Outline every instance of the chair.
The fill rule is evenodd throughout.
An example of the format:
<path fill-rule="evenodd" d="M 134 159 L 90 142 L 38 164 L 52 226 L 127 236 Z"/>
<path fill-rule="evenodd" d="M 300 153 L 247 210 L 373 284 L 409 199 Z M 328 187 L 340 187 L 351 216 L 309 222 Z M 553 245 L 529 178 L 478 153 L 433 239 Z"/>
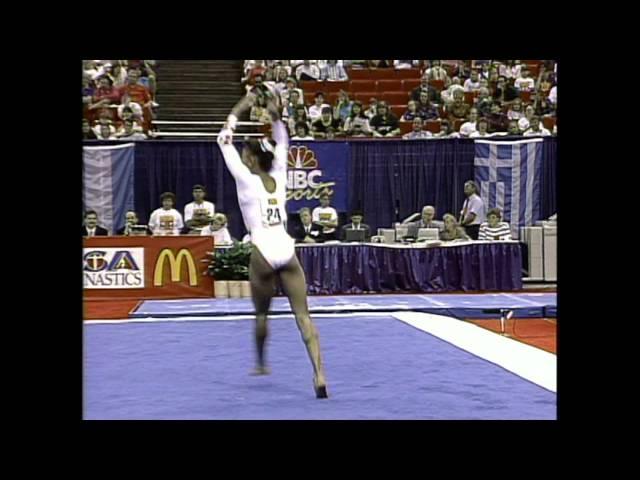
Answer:
<path fill-rule="evenodd" d="M 379 92 L 396 91 L 400 91 L 405 90 L 402 84 L 403 80 L 399 79 L 388 80 L 388 79 L 377 80 L 376 90 Z"/>
<path fill-rule="evenodd" d="M 380 98 L 387 102 L 389 104 L 398 105 L 403 104 L 407 104 L 409 100 L 409 93 L 404 91 L 400 91 L 390 92 L 386 92 L 378 94 Z"/>
<path fill-rule="evenodd" d="M 401 80 L 402 84 L 402 86 L 401 90 L 406 90 L 404 91 L 410 92 L 416 88 L 420 86 L 421 80 L 419 79 L 410 78 L 408 79 L 403 79 Z"/>
<path fill-rule="evenodd" d="M 431 132 L 435 134 L 436 133 L 440 132 L 441 128 L 441 121 L 439 120 L 430 120 L 426 121 L 424 129 Z"/>
<path fill-rule="evenodd" d="M 367 92 L 376 90 L 376 80 L 367 79 L 365 80 L 352 80 L 348 83 L 350 84 L 348 90 L 355 93 L 360 92 Z"/>

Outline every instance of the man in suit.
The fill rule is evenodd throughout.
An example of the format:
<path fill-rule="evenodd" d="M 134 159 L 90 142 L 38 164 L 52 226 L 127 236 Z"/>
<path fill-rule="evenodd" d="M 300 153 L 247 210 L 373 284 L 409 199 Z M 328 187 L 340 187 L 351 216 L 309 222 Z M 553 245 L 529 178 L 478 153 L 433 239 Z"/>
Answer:
<path fill-rule="evenodd" d="M 140 225 L 138 217 L 136 211 L 130 210 L 126 212 L 125 218 L 126 222 L 125 226 L 121 228 L 116 231 L 116 235 L 128 236 L 136 233 L 132 233 L 132 227 L 136 225 Z M 148 227 L 145 226 L 145 234 L 150 235 L 152 234 Z"/>
<path fill-rule="evenodd" d="M 414 234 L 410 236 L 416 236 L 419 228 L 436 228 L 439 230 L 444 230 L 444 223 L 441 221 L 435 220 L 435 208 L 430 205 L 423 206 L 421 218 L 419 221 L 409 223 L 408 225 L 410 228 L 410 234 L 412 233 Z"/>
<path fill-rule="evenodd" d="M 370 231 L 370 227 L 362 222 L 364 217 L 362 211 L 352 211 L 350 218 L 352 223 L 344 225 L 341 229 L 341 238 L 343 241 L 346 240 L 346 234 L 348 230 L 364 230 L 364 241 L 369 242 L 371 236 Z"/>
<path fill-rule="evenodd" d="M 84 217 L 84 224 L 82 228 L 82 236 L 86 237 L 101 236 L 108 236 L 109 232 L 102 227 L 98 226 L 98 218 L 97 213 L 93 210 L 86 210 Z"/>
<path fill-rule="evenodd" d="M 305 208 L 300 209 L 299 213 L 301 224 L 292 226 L 291 236 L 296 240 L 296 243 L 320 243 L 324 241 L 324 238 L 322 232 L 322 227 L 316 224 L 312 223 L 312 217 L 310 209 L 305 207 Z"/>

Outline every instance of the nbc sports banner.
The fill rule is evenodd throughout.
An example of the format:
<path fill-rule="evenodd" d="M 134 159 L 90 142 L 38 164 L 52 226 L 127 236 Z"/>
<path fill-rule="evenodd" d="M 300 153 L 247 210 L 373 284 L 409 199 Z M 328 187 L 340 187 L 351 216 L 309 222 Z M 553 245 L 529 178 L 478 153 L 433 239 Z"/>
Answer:
<path fill-rule="evenodd" d="M 287 203 L 287 212 L 296 212 L 303 207 L 308 207 L 312 209 L 319 206 L 319 198 L 322 193 L 328 193 L 331 197 L 331 205 L 339 212 L 345 212 L 348 208 L 348 175 L 350 152 L 348 144 L 344 142 L 307 142 L 303 144 L 296 143 L 289 146 L 288 160 Z"/>
<path fill-rule="evenodd" d="M 124 226 L 126 210 L 134 208 L 134 153 L 135 145 L 131 143 L 121 145 L 111 146 L 83 146 L 83 203 L 85 210 L 94 210 L 98 213 L 99 224 L 105 228 L 113 235 L 116 230 Z"/>
<path fill-rule="evenodd" d="M 475 180 L 480 189 L 479 193 L 485 205 L 485 211 L 496 207 L 502 209 L 504 221 L 510 222 L 512 236 L 517 239 L 520 227 L 529 226 L 540 220 L 541 210 L 541 186 L 542 146 L 543 139 L 539 138 L 530 140 L 498 142 L 500 141 L 475 140 L 475 151 L 474 164 Z"/>

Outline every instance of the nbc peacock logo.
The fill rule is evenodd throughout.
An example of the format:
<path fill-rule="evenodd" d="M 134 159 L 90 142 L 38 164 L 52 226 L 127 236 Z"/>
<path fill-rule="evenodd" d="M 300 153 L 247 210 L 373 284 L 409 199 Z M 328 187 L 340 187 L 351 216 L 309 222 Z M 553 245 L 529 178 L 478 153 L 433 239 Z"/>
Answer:
<path fill-rule="evenodd" d="M 287 200 L 311 200 L 318 199 L 324 192 L 332 196 L 335 182 L 321 182 L 322 172 L 319 162 L 314 151 L 306 146 L 291 146 L 288 153 L 287 190 Z"/>

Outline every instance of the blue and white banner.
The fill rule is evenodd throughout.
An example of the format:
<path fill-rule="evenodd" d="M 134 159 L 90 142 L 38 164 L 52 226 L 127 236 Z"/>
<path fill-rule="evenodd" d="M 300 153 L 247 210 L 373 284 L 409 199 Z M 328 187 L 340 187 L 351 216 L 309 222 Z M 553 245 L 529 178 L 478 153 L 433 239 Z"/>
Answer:
<path fill-rule="evenodd" d="M 83 202 L 85 210 L 94 210 L 98 213 L 99 224 L 113 234 L 125 225 L 125 215 L 127 210 L 134 208 L 134 143 L 122 144 L 124 145 L 109 146 L 83 147 Z"/>
<path fill-rule="evenodd" d="M 328 193 L 331 197 L 331 206 L 339 212 L 345 212 L 348 208 L 348 175 L 350 155 L 349 145 L 345 142 L 294 142 L 289 146 L 287 196 L 287 212 L 296 212 L 303 207 L 308 207 L 312 209 L 319 206 L 319 198 L 322 193 Z"/>
<path fill-rule="evenodd" d="M 501 142 L 497 141 L 475 140 L 475 155 L 474 162 L 475 180 L 480 188 L 480 195 L 484 202 L 486 210 L 497 207 L 503 211 L 504 220 L 510 223 L 513 238 L 518 238 L 519 227 L 532 225 L 541 218 L 541 186 L 542 146 L 543 139 L 538 138 L 529 140 Z"/>

